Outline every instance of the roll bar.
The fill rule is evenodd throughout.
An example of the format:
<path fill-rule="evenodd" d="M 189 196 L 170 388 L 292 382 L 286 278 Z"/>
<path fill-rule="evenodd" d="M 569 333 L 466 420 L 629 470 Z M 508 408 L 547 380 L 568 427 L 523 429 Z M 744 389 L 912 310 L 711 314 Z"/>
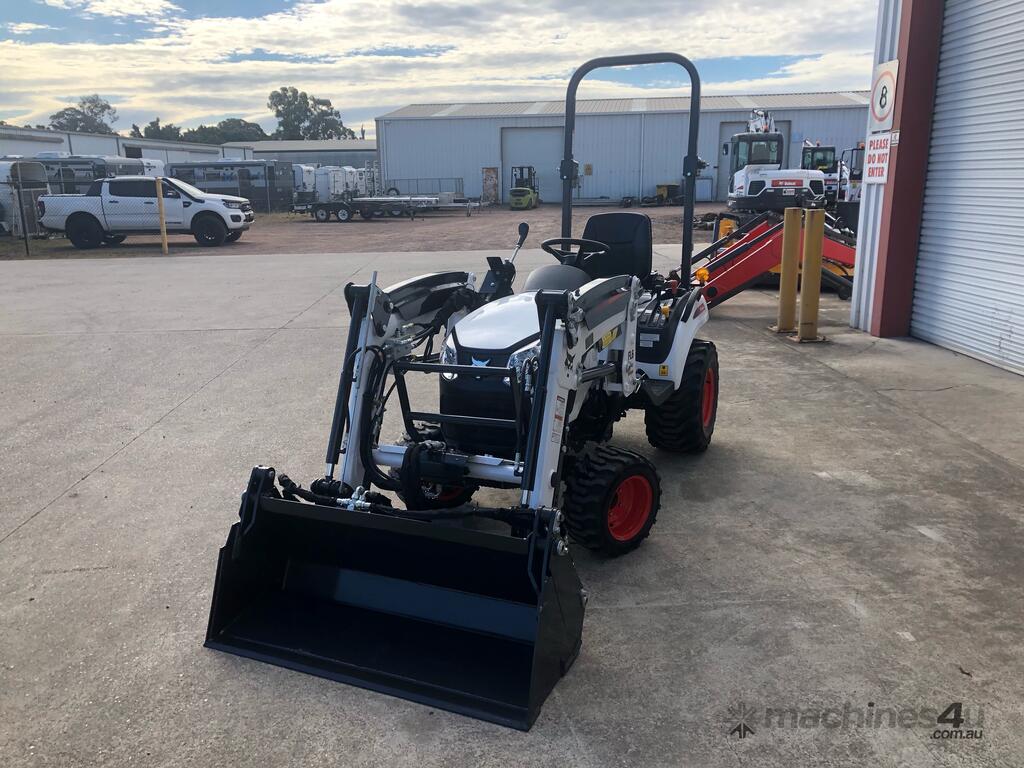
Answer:
<path fill-rule="evenodd" d="M 562 181 L 562 212 L 561 237 L 571 237 L 572 223 L 572 190 L 578 175 L 578 165 L 573 158 L 573 145 L 576 111 L 576 96 L 578 87 L 583 78 L 595 69 L 658 63 L 677 63 L 687 71 L 691 84 L 688 124 L 687 151 L 683 166 L 683 182 L 684 204 L 682 231 L 681 275 L 685 281 L 690 275 L 693 246 L 693 225 L 695 182 L 698 165 L 697 146 L 700 110 L 700 78 L 695 66 L 690 60 L 679 54 L 668 52 L 602 57 L 587 61 L 574 72 L 567 87 L 565 106 L 564 151 L 560 169 L 560 177 Z"/>

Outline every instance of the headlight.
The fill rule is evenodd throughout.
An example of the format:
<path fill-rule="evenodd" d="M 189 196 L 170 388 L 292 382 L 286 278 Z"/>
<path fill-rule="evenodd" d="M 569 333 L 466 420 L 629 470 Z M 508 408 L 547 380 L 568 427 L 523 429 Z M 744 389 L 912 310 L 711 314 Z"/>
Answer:
<path fill-rule="evenodd" d="M 453 365 L 457 364 L 457 352 L 454 341 L 450 333 L 445 339 L 439 355 L 439 363 L 445 365 Z M 457 374 L 446 373 L 440 375 L 447 380 L 454 380 Z"/>
<path fill-rule="evenodd" d="M 520 382 L 524 381 L 526 368 L 538 357 L 540 346 L 539 340 L 514 352 L 509 358 L 508 363 L 508 367 L 514 369 L 517 377 Z"/>
<path fill-rule="evenodd" d="M 225 207 L 233 209 L 241 209 L 246 203 L 241 202 L 222 200 L 221 202 Z"/>

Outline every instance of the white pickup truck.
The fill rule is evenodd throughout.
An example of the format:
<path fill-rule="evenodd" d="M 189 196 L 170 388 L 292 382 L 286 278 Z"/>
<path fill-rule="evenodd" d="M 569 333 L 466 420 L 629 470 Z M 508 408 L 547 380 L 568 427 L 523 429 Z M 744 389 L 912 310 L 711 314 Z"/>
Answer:
<path fill-rule="evenodd" d="M 85 194 L 53 194 L 40 196 L 37 202 L 40 222 L 46 229 L 64 231 L 76 248 L 85 249 L 123 242 L 128 235 L 160 232 L 155 178 L 145 176 L 122 176 L 95 180 Z M 162 182 L 164 213 L 167 233 L 192 233 L 199 245 L 214 246 L 238 240 L 255 219 L 251 203 L 244 198 L 204 192 L 178 179 L 164 178 Z"/>

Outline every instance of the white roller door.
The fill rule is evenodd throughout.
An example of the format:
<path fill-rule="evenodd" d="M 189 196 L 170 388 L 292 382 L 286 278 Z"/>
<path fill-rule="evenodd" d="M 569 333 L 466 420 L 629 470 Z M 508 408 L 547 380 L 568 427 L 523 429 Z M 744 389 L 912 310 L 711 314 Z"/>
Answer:
<path fill-rule="evenodd" d="M 945 12 L 911 325 L 914 336 L 1024 374 L 1024 165 L 1024 6 L 1020 0 L 947 0 Z"/>
<path fill-rule="evenodd" d="M 501 131 L 503 177 L 501 182 L 502 198 L 503 202 L 508 202 L 508 192 L 511 182 L 511 168 L 518 166 L 533 166 L 536 172 L 538 189 L 542 203 L 559 203 L 562 197 L 559 170 L 563 149 L 563 129 L 559 127 L 547 127 L 511 128 L 505 127 Z"/>

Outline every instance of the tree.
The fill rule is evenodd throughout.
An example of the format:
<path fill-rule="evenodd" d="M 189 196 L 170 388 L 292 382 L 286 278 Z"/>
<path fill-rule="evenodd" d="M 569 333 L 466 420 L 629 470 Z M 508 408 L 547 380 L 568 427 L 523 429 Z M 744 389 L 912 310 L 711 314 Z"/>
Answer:
<path fill-rule="evenodd" d="M 355 133 L 343 125 L 340 113 L 334 109 L 330 100 L 317 98 L 293 87 L 283 87 L 269 94 L 268 107 L 273 112 L 278 120 L 278 127 L 273 136 L 278 139 L 326 139 L 355 138 Z"/>
<path fill-rule="evenodd" d="M 117 121 L 118 117 L 116 110 L 110 103 L 96 94 L 80 97 L 77 106 L 67 107 L 50 116 L 49 127 L 55 130 L 110 134 L 115 133 L 110 124 Z"/>
<path fill-rule="evenodd" d="M 184 131 L 181 137 L 184 141 L 199 143 L 222 144 L 228 142 L 266 140 L 268 136 L 259 124 L 238 118 L 228 118 L 213 126 L 201 125 L 195 128 Z"/>
<path fill-rule="evenodd" d="M 162 126 L 158 116 L 140 131 L 139 126 L 133 123 L 130 136 L 134 138 L 142 138 L 168 140 L 176 141 L 182 139 L 182 133 L 181 128 L 171 123 Z"/>

